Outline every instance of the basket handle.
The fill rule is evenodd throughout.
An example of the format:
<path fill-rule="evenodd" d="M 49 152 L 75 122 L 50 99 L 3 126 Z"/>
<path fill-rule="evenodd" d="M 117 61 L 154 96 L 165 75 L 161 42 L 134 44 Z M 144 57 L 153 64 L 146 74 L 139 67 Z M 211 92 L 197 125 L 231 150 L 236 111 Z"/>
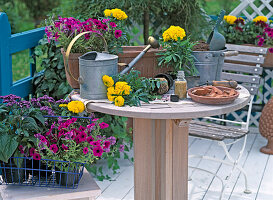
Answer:
<path fill-rule="evenodd" d="M 65 56 L 65 68 L 70 76 L 76 81 L 78 81 L 72 74 L 70 71 L 68 63 L 69 55 L 72 48 L 72 47 L 77 40 L 82 36 L 89 33 L 94 33 L 96 34 L 103 40 L 104 44 L 104 50 L 106 51 L 102 51 L 108 53 L 108 46 L 106 41 L 104 37 L 101 35 L 95 32 L 89 31 L 85 31 L 87 32 L 83 32 L 73 38 L 69 45 L 68 45 Z"/>

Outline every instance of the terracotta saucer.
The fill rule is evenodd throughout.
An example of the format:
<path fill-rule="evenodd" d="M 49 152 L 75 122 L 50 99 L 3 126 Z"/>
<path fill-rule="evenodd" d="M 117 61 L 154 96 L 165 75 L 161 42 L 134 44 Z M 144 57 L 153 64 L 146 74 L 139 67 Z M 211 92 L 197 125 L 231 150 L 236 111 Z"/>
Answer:
<path fill-rule="evenodd" d="M 235 95 L 227 97 L 216 97 L 200 96 L 193 94 L 192 91 L 202 88 L 203 87 L 196 87 L 188 90 L 188 94 L 192 99 L 193 101 L 204 104 L 216 105 L 220 105 L 229 104 L 233 102 L 239 96 L 239 92 L 235 90 Z M 232 89 L 230 88 L 217 86 L 215 87 L 223 91 L 226 90 L 228 91 Z"/>

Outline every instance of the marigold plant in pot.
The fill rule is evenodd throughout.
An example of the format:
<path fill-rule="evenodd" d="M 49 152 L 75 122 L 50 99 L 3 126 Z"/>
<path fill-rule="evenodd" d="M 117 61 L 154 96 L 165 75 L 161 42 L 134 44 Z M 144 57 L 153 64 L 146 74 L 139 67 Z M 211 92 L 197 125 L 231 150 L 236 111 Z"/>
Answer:
<path fill-rule="evenodd" d="M 58 41 L 63 48 L 62 52 L 64 57 L 65 64 L 68 64 L 68 67 L 72 74 L 66 72 L 68 83 L 74 88 L 79 88 L 79 85 L 77 81 L 79 74 L 79 70 L 78 57 L 83 54 L 89 51 L 103 51 L 105 50 L 103 41 L 98 38 L 103 37 L 107 43 L 109 52 L 116 54 L 121 51 L 121 45 L 126 44 L 127 42 L 127 36 L 125 32 L 122 20 L 126 20 L 127 16 L 124 12 L 119 9 L 114 9 L 110 10 L 106 9 L 105 12 L 105 18 L 96 19 L 94 18 L 90 18 L 84 21 L 81 21 L 72 17 L 68 18 L 64 18 L 60 17 L 56 20 L 52 19 L 52 18 L 48 20 L 46 30 L 46 34 L 49 41 L 52 40 Z M 77 36 L 81 33 L 89 31 L 91 32 L 85 35 L 77 40 L 73 46 L 69 55 L 68 63 L 66 63 L 65 53 L 71 41 Z M 72 77 L 74 76 L 76 80 Z"/>
<path fill-rule="evenodd" d="M 162 47 L 163 51 L 157 54 L 161 57 L 158 58 L 158 65 L 163 68 L 173 69 L 172 70 L 171 74 L 175 77 L 178 71 L 182 70 L 185 72 L 186 80 L 188 76 L 188 85 L 193 85 L 200 77 L 196 76 L 198 72 L 194 65 L 193 48 L 196 43 L 191 42 L 189 37 L 187 37 L 184 29 L 179 26 L 171 26 L 164 31 L 160 39 L 160 43 Z"/>

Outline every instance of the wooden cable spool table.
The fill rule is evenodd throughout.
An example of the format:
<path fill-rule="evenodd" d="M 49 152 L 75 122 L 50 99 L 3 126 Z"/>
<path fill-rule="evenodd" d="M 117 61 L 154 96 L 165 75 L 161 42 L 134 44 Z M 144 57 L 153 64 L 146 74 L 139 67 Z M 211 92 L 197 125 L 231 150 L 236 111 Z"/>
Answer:
<path fill-rule="evenodd" d="M 196 118 L 208 116 L 220 115 L 234 111 L 246 106 L 250 98 L 249 91 L 240 85 L 240 95 L 233 103 L 225 105 L 207 105 L 193 102 L 189 99 L 176 103 L 170 104 L 144 104 L 140 107 L 128 107 L 130 106 L 119 107 L 103 102 L 93 102 L 89 100 L 82 99 L 79 94 L 73 94 L 69 96 L 73 100 L 79 100 L 84 102 L 89 112 L 99 112 L 114 115 L 129 117 L 133 117 L 134 149 L 134 200 L 187 200 L 188 186 L 188 132 L 189 124 L 192 118 Z"/>

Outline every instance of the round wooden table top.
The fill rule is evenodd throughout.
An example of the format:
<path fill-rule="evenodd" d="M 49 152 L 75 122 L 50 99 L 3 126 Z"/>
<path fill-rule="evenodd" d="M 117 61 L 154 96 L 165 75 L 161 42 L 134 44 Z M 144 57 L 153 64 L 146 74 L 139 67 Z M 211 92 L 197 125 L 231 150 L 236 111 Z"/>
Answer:
<path fill-rule="evenodd" d="M 164 103 L 154 103 L 148 104 L 144 103 L 141 107 L 129 107 L 131 106 L 118 107 L 108 102 L 99 102 L 95 100 L 94 101 L 81 98 L 79 94 L 71 94 L 70 97 L 73 100 L 78 100 L 84 102 L 86 106 L 88 112 L 99 112 L 112 115 L 122 116 L 135 118 L 156 119 L 188 119 L 218 115 L 225 114 L 234 111 L 238 110 L 246 106 L 250 98 L 250 94 L 247 89 L 240 85 L 239 86 L 240 90 L 236 90 L 241 94 L 239 96 L 233 103 L 224 105 L 208 105 L 194 102 L 189 98 L 185 100 L 177 102 Z"/>

